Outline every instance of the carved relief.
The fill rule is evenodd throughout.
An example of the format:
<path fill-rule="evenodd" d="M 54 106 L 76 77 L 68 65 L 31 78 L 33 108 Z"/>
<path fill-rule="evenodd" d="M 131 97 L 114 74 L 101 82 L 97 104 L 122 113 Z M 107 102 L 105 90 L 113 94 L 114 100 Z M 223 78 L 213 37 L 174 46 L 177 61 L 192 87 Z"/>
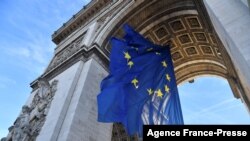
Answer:
<path fill-rule="evenodd" d="M 30 110 L 31 110 L 28 106 L 24 105 L 22 108 L 22 112 L 18 118 L 16 120 L 14 124 L 13 132 L 12 137 L 12 141 L 27 141 L 31 135 L 31 127 L 29 122 L 30 118 Z"/>
<path fill-rule="evenodd" d="M 165 43 L 163 44 L 166 45 L 170 45 L 171 50 L 172 49 L 176 47 L 175 42 L 174 44 L 174 40 L 171 39 L 169 40 Z"/>
<path fill-rule="evenodd" d="M 195 16 L 191 17 L 186 18 L 187 21 L 190 28 L 193 29 L 198 28 L 202 28 L 197 17 Z"/>
<path fill-rule="evenodd" d="M 185 29 L 184 25 L 183 25 L 181 20 L 174 20 L 176 21 L 172 21 L 168 24 L 170 24 L 170 26 L 174 32 L 179 32 L 177 31 L 185 30 Z"/>
<path fill-rule="evenodd" d="M 158 40 L 160 40 L 164 38 L 164 37 L 168 35 L 168 32 L 165 26 L 163 26 L 159 28 L 154 32 Z"/>
<path fill-rule="evenodd" d="M 207 40 L 205 34 L 206 33 L 201 32 L 198 32 L 194 33 L 194 35 L 197 41 L 200 42 L 207 42 Z"/>
<path fill-rule="evenodd" d="M 181 44 L 183 44 L 192 43 L 191 38 L 190 39 L 189 34 L 182 34 L 184 35 L 180 35 L 178 38 Z"/>
<path fill-rule="evenodd" d="M 217 42 L 214 35 L 210 34 L 210 38 L 213 44 L 217 44 Z"/>
<path fill-rule="evenodd" d="M 47 71 L 48 71 L 54 68 L 69 58 L 74 54 L 79 51 L 82 47 L 81 46 L 81 41 L 83 40 L 85 33 L 82 35 L 77 39 L 71 43 L 55 56 L 53 60 L 47 69 Z"/>
<path fill-rule="evenodd" d="M 186 53 L 190 56 L 195 55 L 199 54 L 198 53 L 195 47 L 190 47 L 185 49 Z"/>
<path fill-rule="evenodd" d="M 210 46 L 200 45 L 202 46 L 200 46 L 203 53 L 204 54 L 213 55 L 213 52 Z"/>
<path fill-rule="evenodd" d="M 174 61 L 176 61 L 182 58 L 183 58 L 183 57 L 180 52 L 176 51 L 178 52 L 174 52 L 172 55 L 173 62 Z"/>
<path fill-rule="evenodd" d="M 30 106 L 25 105 L 22 107 L 22 111 L 21 113 L 14 123 L 14 125 L 9 128 L 9 135 L 5 138 L 3 138 L 3 140 L 8 141 L 34 141 L 39 134 L 40 131 L 44 123 L 50 107 L 51 101 L 52 101 L 55 94 L 58 81 L 54 80 L 51 84 L 46 80 L 42 78 L 38 80 L 38 87 L 39 87 L 37 92 L 34 96 L 32 102 Z"/>

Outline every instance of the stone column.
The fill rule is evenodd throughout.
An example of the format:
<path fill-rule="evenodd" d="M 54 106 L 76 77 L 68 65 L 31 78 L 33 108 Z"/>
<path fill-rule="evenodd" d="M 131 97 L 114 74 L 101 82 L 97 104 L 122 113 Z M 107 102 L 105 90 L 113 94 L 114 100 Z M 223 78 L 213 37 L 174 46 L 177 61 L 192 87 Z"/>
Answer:
<path fill-rule="evenodd" d="M 58 84 L 56 93 L 52 103 L 44 125 L 38 137 L 37 136 L 37 141 L 76 141 L 80 140 L 93 141 L 111 141 L 112 124 L 108 124 L 102 123 L 97 122 L 97 104 L 96 97 L 99 92 L 99 85 L 103 77 L 107 75 L 107 73 L 101 65 L 97 63 L 94 59 L 91 59 L 86 62 L 80 61 L 75 64 L 54 78 L 54 79 L 58 80 Z"/>
<path fill-rule="evenodd" d="M 204 3 L 208 12 L 215 29 L 226 49 L 231 58 L 236 70 L 238 77 L 236 81 L 238 83 L 240 83 L 239 88 L 241 92 L 241 98 L 248 108 L 249 111 L 250 107 L 250 72 L 249 74 L 250 66 L 250 35 L 249 37 L 250 29 L 250 14 L 249 9 L 244 3 L 244 1 L 236 0 L 205 0 Z"/>

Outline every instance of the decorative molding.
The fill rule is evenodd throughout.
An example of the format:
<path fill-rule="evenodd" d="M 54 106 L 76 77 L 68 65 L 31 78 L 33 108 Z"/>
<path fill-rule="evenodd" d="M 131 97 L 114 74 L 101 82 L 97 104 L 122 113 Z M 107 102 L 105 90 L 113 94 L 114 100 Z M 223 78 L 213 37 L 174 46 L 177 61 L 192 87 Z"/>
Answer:
<path fill-rule="evenodd" d="M 52 41 L 57 44 L 58 44 L 72 33 L 90 21 L 97 16 L 101 14 L 101 10 L 102 12 L 104 9 L 109 7 L 109 4 L 116 1 L 110 0 L 94 0 L 82 8 L 79 12 L 72 16 L 72 18 L 70 19 L 65 23 L 56 31 L 54 33 L 52 36 Z"/>
<path fill-rule="evenodd" d="M 217 45 L 217 43 L 216 39 L 214 35 L 210 33 L 209 35 L 211 42 L 212 43 L 216 45 Z"/>
<path fill-rule="evenodd" d="M 197 42 L 203 42 L 208 43 L 208 41 L 205 33 L 203 32 L 193 32 L 193 34 Z"/>
<path fill-rule="evenodd" d="M 169 24 L 173 32 L 178 32 L 186 30 L 186 27 L 184 25 L 182 20 L 181 19 L 177 19 L 177 20 L 170 21 Z"/>
<path fill-rule="evenodd" d="M 79 37 L 74 41 L 64 48 L 63 50 L 56 54 L 50 64 L 46 70 L 46 72 L 54 68 L 62 63 L 77 52 L 83 48 L 83 46 L 81 46 L 81 43 L 84 38 L 85 34 L 85 33 Z"/>
<path fill-rule="evenodd" d="M 192 46 L 194 47 L 189 47 L 185 48 L 185 51 L 188 56 L 199 55 L 198 50 L 197 52 L 196 47 Z"/>
<path fill-rule="evenodd" d="M 181 59 L 182 57 L 183 59 L 183 56 L 181 52 L 177 51 L 178 52 L 174 52 L 172 55 L 172 58 L 174 62 Z"/>
<path fill-rule="evenodd" d="M 169 35 L 169 32 L 168 32 L 166 27 L 163 25 L 161 26 L 154 31 L 154 33 L 158 41 L 159 41 L 168 35 Z"/>
<path fill-rule="evenodd" d="M 162 44 L 165 45 L 170 45 L 171 50 L 177 48 L 175 41 L 176 40 L 171 39 L 169 40 L 168 40 Z"/>
<path fill-rule="evenodd" d="M 200 47 L 202 51 L 203 54 L 206 55 L 210 55 L 214 56 L 214 53 L 211 47 L 212 46 L 204 45 L 200 45 Z"/>
<path fill-rule="evenodd" d="M 198 16 L 187 16 L 189 17 L 185 17 L 186 22 L 187 22 L 190 29 L 202 29 L 202 27 L 199 20 Z"/>
<path fill-rule="evenodd" d="M 81 49 L 72 55 L 67 58 L 67 59 L 60 64 L 56 65 L 53 69 L 46 71 L 45 72 L 41 77 L 45 78 L 48 80 L 50 80 L 74 64 L 79 61 L 81 61 L 85 62 L 91 58 L 93 58 L 100 61 L 98 61 L 103 67 L 103 68 L 107 70 L 108 66 L 109 59 L 108 58 L 103 52 L 97 44 L 93 44 L 90 48 L 86 48 L 85 46 L 80 47 Z M 38 87 L 38 78 L 37 80 L 32 81 L 30 85 L 33 89 L 33 91 L 37 89 Z"/>
<path fill-rule="evenodd" d="M 180 44 L 185 45 L 183 44 L 188 44 L 193 43 L 193 42 L 189 34 L 187 33 L 185 34 L 179 35 L 177 36 L 180 42 Z"/>

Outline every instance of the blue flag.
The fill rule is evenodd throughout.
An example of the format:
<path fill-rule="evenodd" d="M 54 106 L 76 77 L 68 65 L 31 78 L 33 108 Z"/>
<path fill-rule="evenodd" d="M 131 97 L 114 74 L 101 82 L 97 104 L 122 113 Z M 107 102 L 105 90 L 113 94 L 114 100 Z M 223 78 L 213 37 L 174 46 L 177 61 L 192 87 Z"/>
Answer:
<path fill-rule="evenodd" d="M 160 125 L 183 124 L 183 120 L 179 97 L 177 87 L 169 46 L 162 46 L 156 45 L 147 40 L 141 35 L 135 31 L 128 25 L 124 25 L 124 29 L 126 33 L 123 40 L 112 38 L 111 43 L 112 47 L 110 57 L 110 74 L 101 82 L 101 93 L 97 96 L 98 106 L 98 121 L 103 122 L 121 122 L 124 126 L 128 134 L 131 135 L 138 133 L 141 137 L 143 129 L 142 130 L 143 125 Z"/>

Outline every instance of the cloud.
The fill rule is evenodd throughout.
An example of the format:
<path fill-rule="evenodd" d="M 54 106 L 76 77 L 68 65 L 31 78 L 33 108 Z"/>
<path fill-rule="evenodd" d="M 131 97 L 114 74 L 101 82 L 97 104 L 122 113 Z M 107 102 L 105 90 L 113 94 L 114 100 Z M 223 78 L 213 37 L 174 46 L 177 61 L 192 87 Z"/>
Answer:
<path fill-rule="evenodd" d="M 244 121 L 236 120 L 237 118 L 238 120 L 237 115 L 231 115 L 233 112 L 239 108 L 244 108 L 242 104 L 234 98 L 228 98 L 230 99 L 226 99 L 220 102 L 207 107 L 206 107 L 203 105 L 195 104 L 197 105 L 186 108 L 182 108 L 185 109 L 184 118 L 185 116 L 185 122 L 195 124 L 208 124 L 206 123 L 213 124 L 230 124 L 243 123 L 247 121 Z M 200 99 L 201 101 L 203 100 L 201 99 Z"/>
<path fill-rule="evenodd" d="M 0 31 L 2 35 L 7 35 L 1 39 L 0 43 L 0 47 L 3 52 L 1 53 L 5 53 L 5 58 L 10 58 L 10 60 L 7 60 L 10 64 L 19 68 L 22 68 L 32 73 L 35 69 L 36 75 L 40 75 L 45 69 L 52 57 L 54 49 L 56 46 L 51 40 L 51 34 L 65 22 L 74 14 L 80 10 L 82 6 L 89 2 L 89 0 L 85 1 L 79 0 L 72 2 L 67 0 L 63 2 L 60 0 L 55 0 L 53 3 L 48 0 L 42 1 L 36 0 L 32 1 L 28 0 L 19 0 L 10 6 L 12 10 L 9 10 L 4 17 L 5 21 L 12 30 Z M 12 41 L 10 43 L 10 37 Z"/>
<path fill-rule="evenodd" d="M 250 123 L 249 119 L 249 115 L 247 115 L 246 109 L 241 101 L 234 98 L 230 87 L 227 81 L 224 79 L 216 77 L 204 77 L 200 78 L 197 78 L 193 84 L 185 83 L 178 87 L 182 106 L 185 123 L 192 124 L 243 124 Z"/>
<path fill-rule="evenodd" d="M 225 105 L 230 105 L 230 103 L 231 103 L 236 100 L 234 98 L 230 98 L 228 99 L 227 99 L 216 104 L 203 109 L 201 111 L 195 114 L 200 115 L 206 113 L 210 113 L 216 111 L 216 110 L 221 108 L 222 107 L 227 106 Z"/>

